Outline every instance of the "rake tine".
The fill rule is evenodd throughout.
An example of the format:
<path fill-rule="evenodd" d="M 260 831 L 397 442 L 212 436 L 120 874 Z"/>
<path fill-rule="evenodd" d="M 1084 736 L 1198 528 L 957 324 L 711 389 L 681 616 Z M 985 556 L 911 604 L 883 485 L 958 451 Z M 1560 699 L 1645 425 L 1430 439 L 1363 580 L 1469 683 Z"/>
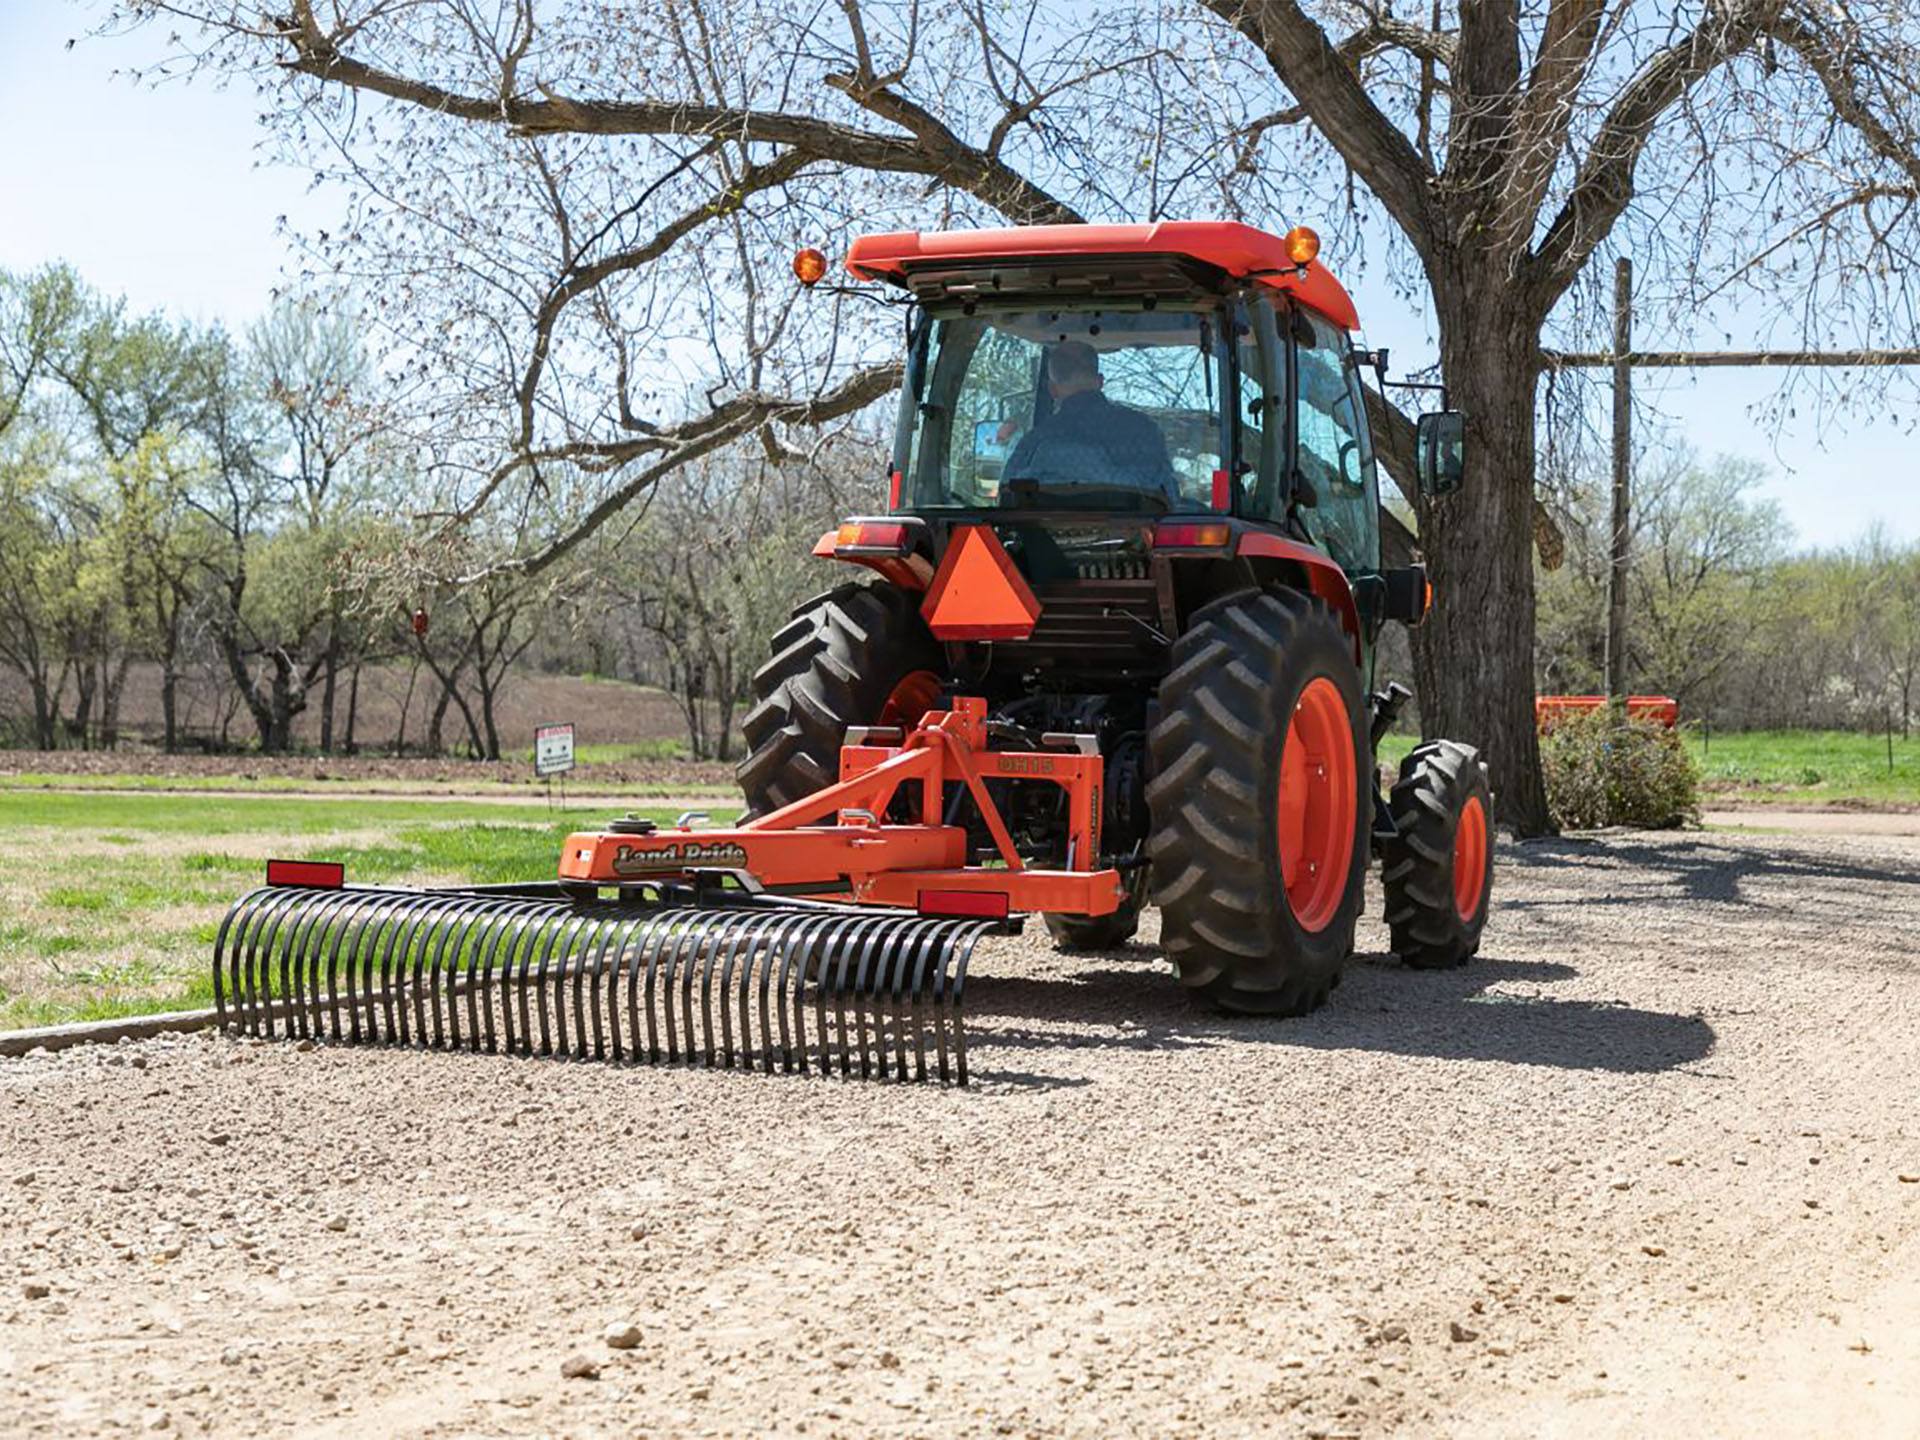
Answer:
<path fill-rule="evenodd" d="M 705 917 L 706 923 L 700 934 L 700 944 L 688 955 L 679 977 L 685 1056 L 685 1063 L 693 1065 L 697 1057 L 693 1011 L 694 978 L 700 970 L 710 969 L 714 945 L 725 933 L 728 917 L 720 912 Z"/>
<path fill-rule="evenodd" d="M 707 945 L 701 972 L 701 1011 L 706 1067 L 715 1068 L 716 1059 L 712 1001 L 714 969 L 724 951 L 729 957 L 738 942 L 737 937 L 746 919 L 744 915 L 734 915 L 723 921 L 711 944 Z M 721 1013 L 724 1029 L 726 1020 L 723 981 Z"/>
<path fill-rule="evenodd" d="M 759 932 L 758 916 L 748 915 L 743 917 L 724 961 L 720 982 L 720 998 L 719 1009 L 722 1031 L 723 1061 L 725 1068 L 731 1069 L 734 1065 L 734 1052 L 731 1008 L 728 1002 L 728 996 L 734 970 L 745 949 Z"/>
<path fill-rule="evenodd" d="M 675 985 L 682 968 L 682 957 L 688 955 L 688 948 L 700 939 L 711 923 L 712 917 L 708 915 L 694 915 L 686 919 L 680 927 L 673 946 L 667 952 L 658 995 L 660 1014 L 667 1041 L 666 1058 L 668 1064 L 679 1063 L 679 1031 L 675 1014 Z M 650 988 L 649 1000 L 650 1006 L 656 993 Z M 687 1031 L 691 1043 L 690 1016 Z"/>
<path fill-rule="evenodd" d="M 971 956 L 980 939 L 987 933 L 989 927 L 983 923 L 969 928 L 961 941 L 955 961 L 948 1011 L 951 1018 L 956 1062 L 956 1084 L 964 1088 L 968 1083 L 968 1069 L 964 1027 L 961 1023 L 965 980 Z"/>
<path fill-rule="evenodd" d="M 925 1078 L 924 1057 L 921 1053 L 917 997 L 908 997 L 904 989 L 911 971 L 917 970 L 919 961 L 931 947 L 940 944 L 948 927 L 944 922 L 932 921 L 922 926 L 912 940 L 911 948 L 904 943 L 896 955 L 891 991 L 896 1051 L 896 1079 L 903 1082 L 908 1078 L 907 1032 L 910 1022 L 913 1030 L 915 1054 L 921 1056 L 916 1078 Z"/>
<path fill-rule="evenodd" d="M 586 920 L 581 931 L 579 951 L 574 958 L 571 973 L 573 984 L 574 1045 L 571 1054 L 576 1059 L 597 1058 L 599 1021 L 597 1008 L 593 1010 L 592 1019 L 596 1035 L 596 1044 L 590 1050 L 587 1036 L 588 1008 L 586 993 L 588 973 L 598 966 L 598 952 L 589 959 L 589 951 L 595 939 L 599 939 L 604 950 L 604 939 L 608 924 L 604 917 L 593 917 Z M 566 1039 L 564 1024 L 561 1028 L 561 1040 Z"/>

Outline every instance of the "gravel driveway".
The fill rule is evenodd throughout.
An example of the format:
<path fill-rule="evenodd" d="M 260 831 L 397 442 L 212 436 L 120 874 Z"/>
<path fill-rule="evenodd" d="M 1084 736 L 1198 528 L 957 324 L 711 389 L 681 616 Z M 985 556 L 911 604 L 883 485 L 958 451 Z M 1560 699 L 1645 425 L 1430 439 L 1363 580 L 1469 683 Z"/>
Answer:
<path fill-rule="evenodd" d="M 1327 1010 L 1302 1021 L 1225 1022 L 1187 1008 L 1151 945 L 1101 957 L 1057 957 L 1036 937 L 983 950 L 970 994 L 980 1084 L 972 1091 L 188 1039 L 0 1061 L 0 1433 L 92 1435 L 120 1428 L 232 1435 L 1544 1435 L 1913 1435 L 1920 1420 L 1920 841 L 1896 837 L 1626 834 L 1507 847 L 1483 959 L 1454 974 L 1408 974 L 1385 956 L 1375 887 L 1357 961 Z"/>

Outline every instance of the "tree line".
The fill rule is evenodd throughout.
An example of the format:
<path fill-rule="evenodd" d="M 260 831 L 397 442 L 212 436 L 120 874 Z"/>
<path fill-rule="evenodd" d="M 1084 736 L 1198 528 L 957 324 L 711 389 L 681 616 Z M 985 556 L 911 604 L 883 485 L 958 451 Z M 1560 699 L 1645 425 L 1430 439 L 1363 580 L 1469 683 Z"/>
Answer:
<path fill-rule="evenodd" d="M 1685 720 L 1725 728 L 1827 728 L 1911 732 L 1920 706 L 1920 542 L 1898 542 L 1877 526 L 1847 545 L 1798 549 L 1777 504 L 1759 494 L 1767 473 L 1758 462 L 1724 456 L 1705 461 L 1683 446 L 1672 446 L 1637 466 L 1629 574 L 1628 672 L 1633 690 L 1673 695 Z M 1610 518 L 1606 483 L 1590 476 L 1562 486 L 1554 507 L 1566 538 L 1565 563 L 1540 575 L 1540 620 L 1536 643 L 1536 685 L 1544 693 L 1595 693 L 1604 689 L 1605 606 Z"/>
<path fill-rule="evenodd" d="M 241 334 L 133 312 L 60 265 L 0 279 L 0 741 L 38 748 L 111 748 L 133 738 L 167 749 L 291 749 L 302 716 L 319 751 L 502 755 L 499 705 L 515 677 L 539 669 L 614 675 L 665 689 L 680 707 L 695 756 L 732 757 L 735 713 L 771 633 L 820 574 L 810 546 L 872 458 L 854 450 L 769 457 L 762 447 L 732 447 L 687 470 L 564 564 L 531 576 L 497 563 L 519 537 L 472 525 L 436 537 L 417 523 L 436 482 L 403 383 L 370 363 L 362 322 L 348 309 L 283 299 Z M 141 666 L 157 677 L 160 721 L 154 734 L 129 735 L 123 714 L 130 679 Z M 394 729 L 368 736 L 363 725 L 363 686 L 375 675 L 403 693 Z M 569 480 L 555 467 L 556 505 Z"/>

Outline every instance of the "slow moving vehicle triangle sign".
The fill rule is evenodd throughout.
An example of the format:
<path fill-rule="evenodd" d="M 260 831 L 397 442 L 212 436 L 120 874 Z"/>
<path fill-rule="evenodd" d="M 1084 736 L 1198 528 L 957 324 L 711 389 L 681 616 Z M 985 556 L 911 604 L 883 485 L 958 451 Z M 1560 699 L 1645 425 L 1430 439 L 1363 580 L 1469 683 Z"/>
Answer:
<path fill-rule="evenodd" d="M 943 641 L 978 640 L 1024 640 L 1030 635 L 1041 612 L 1039 601 L 992 530 L 983 524 L 957 525 L 920 610 L 934 636 Z"/>

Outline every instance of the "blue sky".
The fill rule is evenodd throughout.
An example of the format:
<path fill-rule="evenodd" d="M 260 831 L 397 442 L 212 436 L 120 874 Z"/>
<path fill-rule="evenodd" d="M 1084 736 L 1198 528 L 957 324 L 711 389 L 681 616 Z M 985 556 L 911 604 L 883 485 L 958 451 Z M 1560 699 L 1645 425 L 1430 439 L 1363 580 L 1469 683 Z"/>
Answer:
<path fill-rule="evenodd" d="M 133 305 L 240 328 L 263 309 L 289 258 L 276 224 L 283 215 L 302 228 L 322 228 L 337 210 L 332 197 L 309 189 L 307 175 L 265 162 L 252 92 L 244 84 L 222 91 L 204 82 L 140 89 L 113 71 L 152 58 L 162 32 L 65 46 L 89 24 L 91 12 L 48 0 L 0 0 L 0 267 L 16 270 L 64 258 L 95 286 L 128 296 Z M 1878 519 L 1898 538 L 1920 540 L 1920 485 L 1913 457 L 1920 439 L 1892 420 L 1846 417 L 1817 434 L 1808 407 L 1777 435 L 1752 413 L 1778 386 L 1781 372 L 1640 372 L 1635 389 L 1702 453 L 1747 455 L 1769 465 L 1768 493 L 1778 501 L 1802 543 L 1827 545 L 1849 541 Z M 1392 347 L 1395 371 L 1404 373 L 1432 360 L 1427 323 L 1406 310 L 1381 283 L 1354 286 L 1371 343 Z M 1637 343 L 1657 348 L 1662 337 L 1642 333 Z M 1339 255 L 1325 257 L 1339 274 Z"/>

